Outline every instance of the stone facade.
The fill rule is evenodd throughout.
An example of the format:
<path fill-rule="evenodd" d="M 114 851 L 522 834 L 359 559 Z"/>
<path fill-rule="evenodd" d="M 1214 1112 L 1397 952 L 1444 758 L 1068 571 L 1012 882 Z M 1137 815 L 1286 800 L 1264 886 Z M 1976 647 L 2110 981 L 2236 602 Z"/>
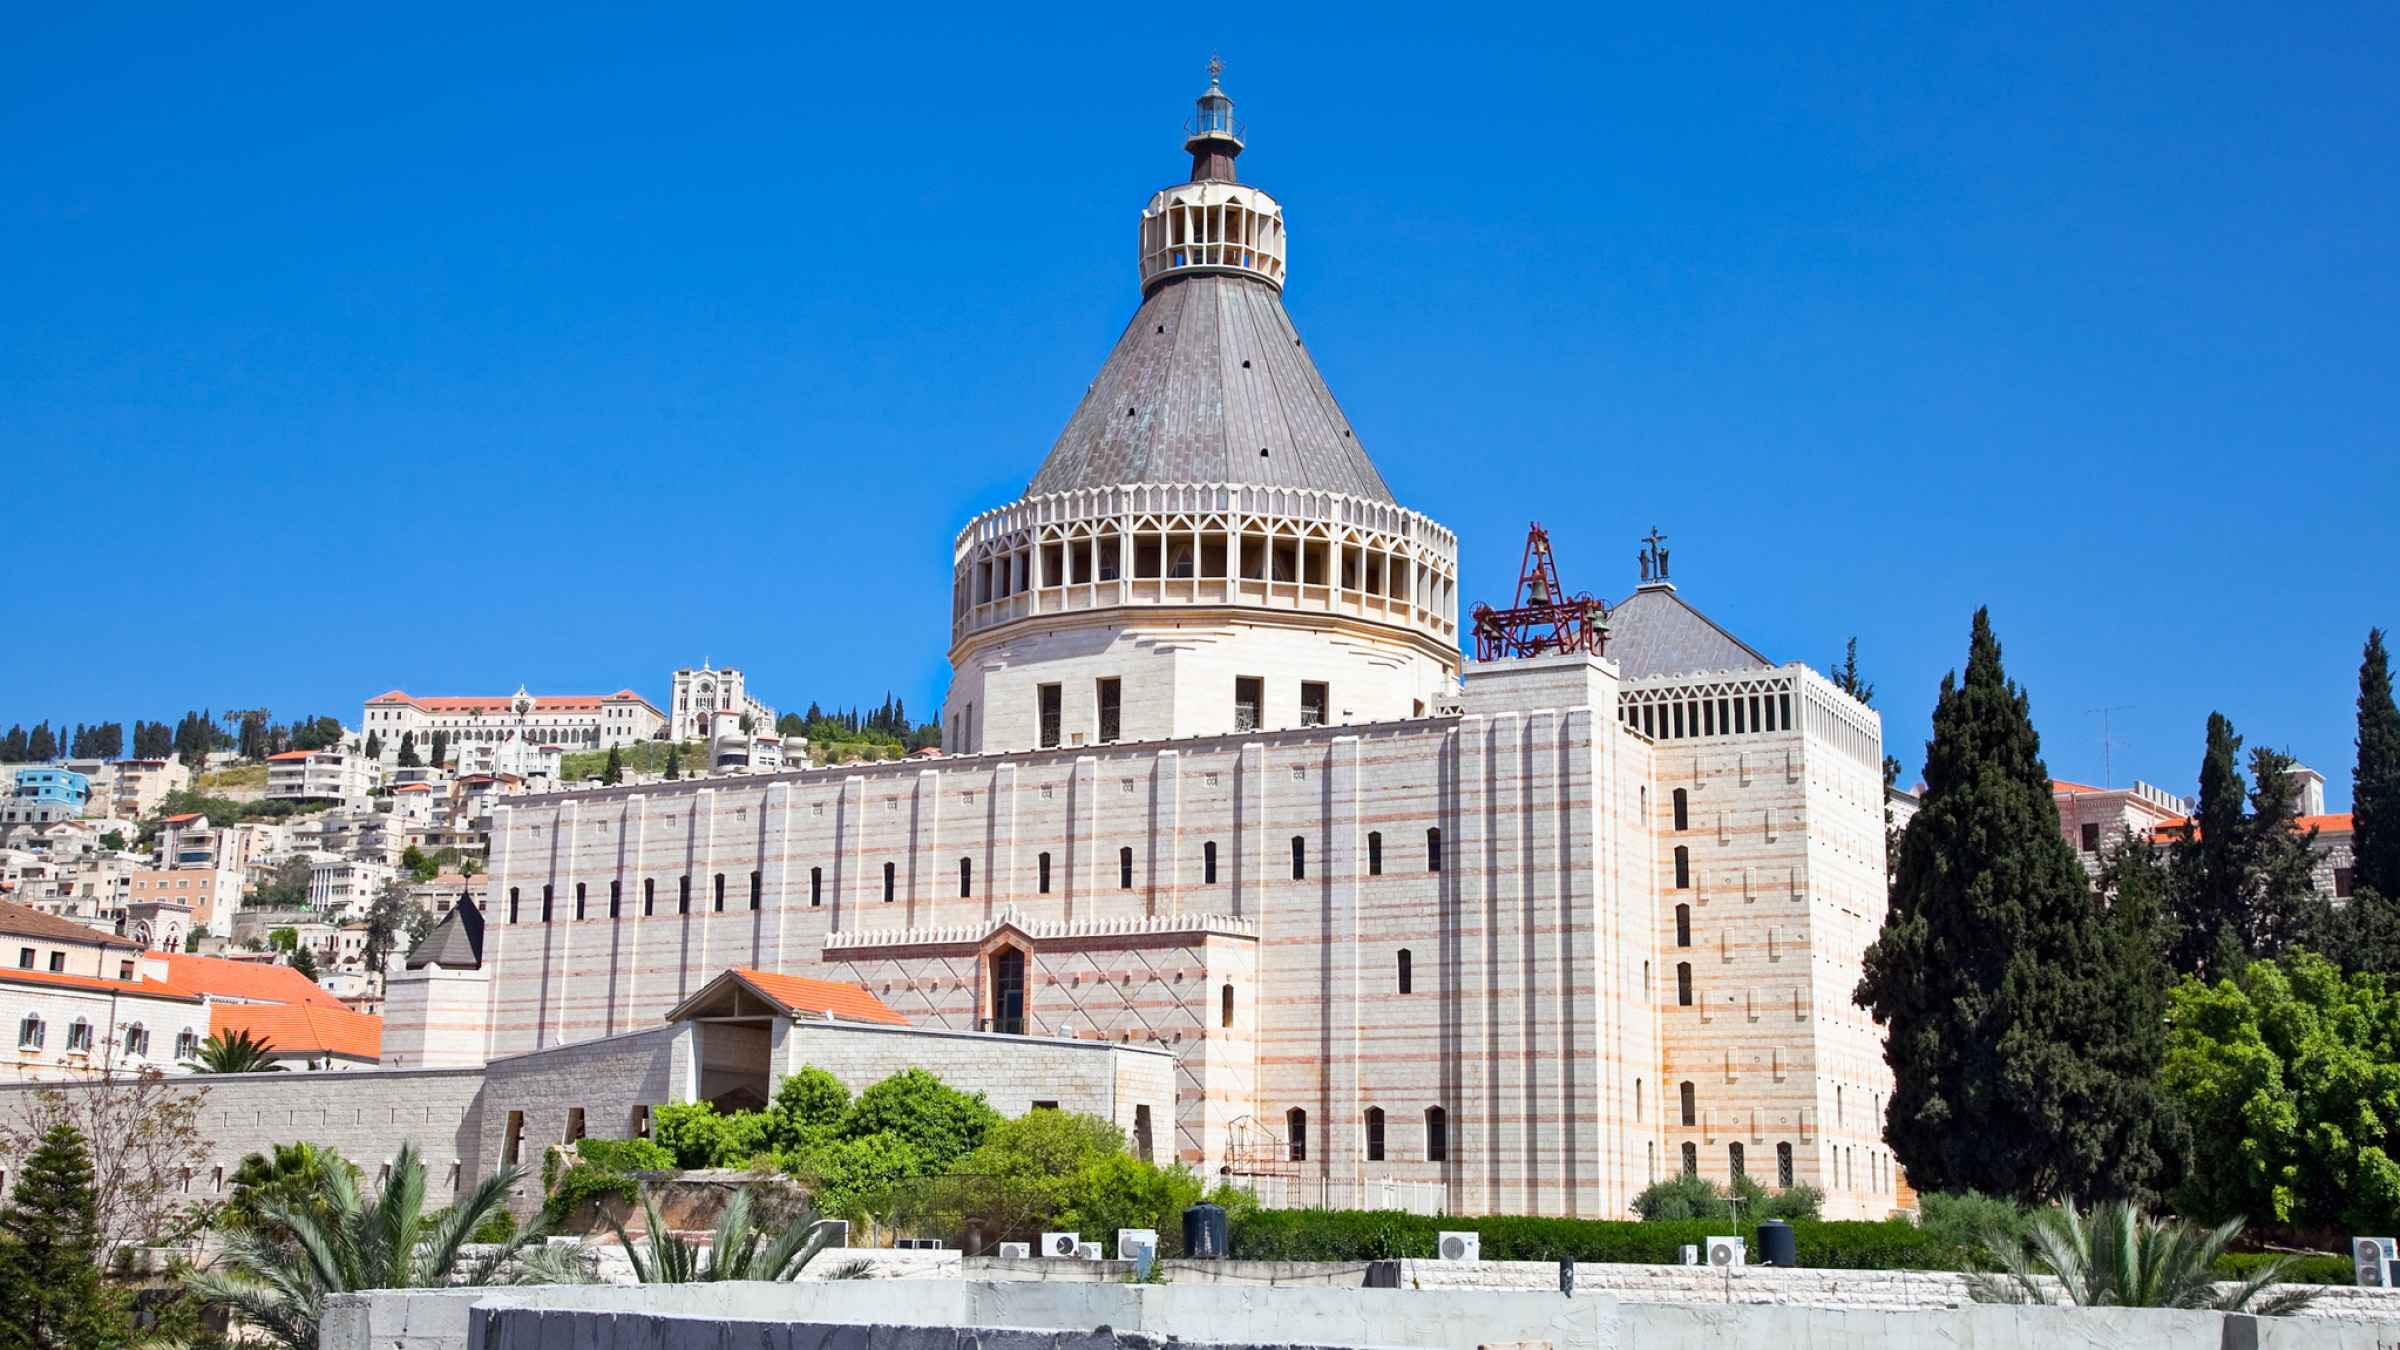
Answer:
<path fill-rule="evenodd" d="M 667 727 L 669 739 L 680 741 L 706 739 L 711 735 L 713 715 L 727 711 L 750 719 L 752 733 L 762 736 L 775 734 L 776 710 L 750 695 L 743 671 L 733 668 L 716 669 L 705 662 L 699 669 L 681 668 L 674 672 Z"/>

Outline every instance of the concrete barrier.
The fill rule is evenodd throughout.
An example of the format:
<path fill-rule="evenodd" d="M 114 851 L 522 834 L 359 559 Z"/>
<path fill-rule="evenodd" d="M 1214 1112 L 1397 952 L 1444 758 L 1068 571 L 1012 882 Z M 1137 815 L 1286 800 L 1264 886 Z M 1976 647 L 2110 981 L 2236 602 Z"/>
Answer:
<path fill-rule="evenodd" d="M 962 1350 L 940 1335 L 917 1344 L 870 1328 L 987 1329 L 1114 1333 L 1226 1344 L 1458 1348 L 1534 1343 L 1555 1350 L 1721 1350 L 1752 1345 L 1784 1350 L 1893 1350 L 1928 1345 L 1994 1350 L 2161 1350 L 2193 1346 L 2245 1350 L 2386 1350 L 2400 1345 L 2400 1294 L 2329 1289 L 2319 1315 L 2266 1319 L 2201 1312 L 1976 1305 L 1905 1308 L 1828 1307 L 1797 1301 L 1635 1302 L 1580 1286 L 1572 1299 L 1549 1290 L 1403 1288 L 1398 1290 L 1283 1284 L 1140 1284 L 1031 1279 L 911 1279 L 641 1286 L 572 1286 L 384 1292 L 337 1297 L 327 1310 L 323 1350 L 470 1350 L 477 1313 L 523 1309 L 560 1315 L 530 1321 L 558 1339 L 510 1342 L 517 1345 L 694 1350 L 783 1344 L 749 1335 L 752 1324 L 851 1328 L 832 1339 L 793 1343 L 850 1350 Z M 619 1323 L 665 1339 L 607 1339 Z M 1762 1283 L 1749 1291 L 1754 1298 L 1791 1297 L 1798 1289 L 1769 1293 Z M 1062 1341 L 1024 1350 L 1069 1350 Z"/>

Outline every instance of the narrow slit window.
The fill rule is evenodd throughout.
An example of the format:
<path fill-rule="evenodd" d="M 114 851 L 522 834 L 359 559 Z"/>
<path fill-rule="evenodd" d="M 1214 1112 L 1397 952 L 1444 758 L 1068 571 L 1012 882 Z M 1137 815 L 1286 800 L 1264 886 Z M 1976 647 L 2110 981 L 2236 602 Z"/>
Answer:
<path fill-rule="evenodd" d="M 1120 889 L 1131 890 L 1134 884 L 1134 859 L 1133 850 L 1129 847 L 1121 847 L 1119 856 L 1120 870 Z"/>
<path fill-rule="evenodd" d="M 1677 788 L 1672 793 L 1673 819 L 1673 828 L 1679 832 L 1689 829 L 1689 799 L 1687 789 Z"/>
<path fill-rule="evenodd" d="M 1290 843 L 1292 880 L 1306 880 L 1306 842 L 1304 836 L 1292 836 Z"/>
<path fill-rule="evenodd" d="M 1297 1162 L 1305 1161 L 1307 1157 L 1307 1114 L 1304 1109 L 1295 1108 L 1286 1112 L 1288 1156 L 1290 1161 Z"/>
<path fill-rule="evenodd" d="M 821 866 L 813 866 L 810 871 L 810 902 L 812 907 L 821 907 L 823 892 L 823 870 Z"/>
<path fill-rule="evenodd" d="M 883 900 L 888 903 L 896 898 L 896 864 L 888 861 L 883 864 Z"/>
<path fill-rule="evenodd" d="M 1368 871 L 1369 876 L 1381 876 L 1383 871 L 1383 860 L 1382 835 L 1378 832 L 1370 832 L 1367 839 Z"/>
<path fill-rule="evenodd" d="M 1050 852 L 1041 852 L 1037 858 L 1037 892 L 1041 894 L 1050 894 L 1052 889 L 1052 860 Z"/>
<path fill-rule="evenodd" d="M 723 912 L 725 905 L 725 895 L 726 883 L 725 874 L 716 872 L 713 876 L 712 891 L 712 910 L 716 912 Z"/>
<path fill-rule="evenodd" d="M 642 914 L 645 918 L 652 916 L 655 912 L 655 878 L 644 878 L 643 885 Z"/>
<path fill-rule="evenodd" d="M 1690 889 L 1690 852 L 1688 846 L 1677 846 L 1674 851 L 1674 884 L 1676 889 Z"/>
<path fill-rule="evenodd" d="M 1680 948 L 1687 948 L 1692 945 L 1691 932 L 1691 906 L 1687 903 L 1679 903 L 1676 907 L 1676 945 Z"/>
<path fill-rule="evenodd" d="M 958 864 L 959 886 L 959 897 L 964 898 L 973 898 L 973 866 L 971 857 L 961 857 Z"/>
<path fill-rule="evenodd" d="M 749 873 L 748 908 L 754 911 L 761 908 L 763 897 L 762 873 L 758 870 L 753 870 Z"/>
<path fill-rule="evenodd" d="M 1203 872 L 1202 881 L 1204 885 L 1214 885 L 1217 881 L 1217 844 L 1213 841 L 1208 841 L 1203 844 L 1202 856 Z"/>
<path fill-rule="evenodd" d="M 1426 831 L 1427 872 L 1436 873 L 1441 872 L 1443 859 L 1441 829 L 1433 826 Z"/>
<path fill-rule="evenodd" d="M 1409 949 L 1400 949 L 1397 954 L 1397 989 L 1400 994 L 1409 994 L 1413 992 L 1412 954 Z"/>
<path fill-rule="evenodd" d="M 1685 1080 L 1679 1086 L 1680 1123 L 1685 1126 L 1697 1125 L 1696 1096 L 1695 1083 Z"/>
<path fill-rule="evenodd" d="M 1447 1157 L 1447 1128 L 1446 1109 L 1440 1106 L 1427 1107 L 1424 1114 L 1426 1159 L 1430 1162 L 1444 1162 Z"/>
<path fill-rule="evenodd" d="M 1690 962 L 1680 962 L 1677 966 L 1678 1005 L 1688 1007 L 1693 1005 L 1692 968 Z"/>
<path fill-rule="evenodd" d="M 678 888 L 677 914 L 690 914 L 692 881 L 689 873 L 679 875 Z"/>
<path fill-rule="evenodd" d="M 1383 1161 L 1385 1154 L 1385 1116 L 1381 1108 L 1369 1107 L 1365 1114 L 1367 1161 Z"/>
<path fill-rule="evenodd" d="M 1234 1026 L 1234 1011 L 1235 993 L 1233 983 L 1227 982 L 1221 986 L 1220 997 L 1220 1028 L 1229 1029 Z"/>

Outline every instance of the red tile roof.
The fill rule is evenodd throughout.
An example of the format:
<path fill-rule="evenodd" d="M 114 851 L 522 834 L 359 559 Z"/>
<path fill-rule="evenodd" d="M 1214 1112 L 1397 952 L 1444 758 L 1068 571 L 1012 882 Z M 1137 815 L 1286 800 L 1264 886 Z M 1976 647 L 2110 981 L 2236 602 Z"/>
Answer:
<path fill-rule="evenodd" d="M 2065 793 L 2098 793 L 2112 790 L 2065 780 L 2051 779 L 2051 787 L 2054 795 Z"/>
<path fill-rule="evenodd" d="M 269 762 L 278 762 L 302 760 L 308 759 L 319 752 L 300 750 L 272 754 L 268 758 Z"/>
<path fill-rule="evenodd" d="M 336 1002 L 332 1006 L 211 1004 L 210 1035 L 222 1038 L 241 1031 L 266 1044 L 271 1051 L 283 1055 L 329 1055 L 371 1062 L 380 1060 L 382 1017 L 354 1012 Z"/>
<path fill-rule="evenodd" d="M 164 818 L 163 824 L 178 824 L 203 818 L 204 813 L 195 812 L 169 816 Z"/>
<path fill-rule="evenodd" d="M 85 943 L 139 951 L 142 944 L 18 904 L 0 901 L 0 934 L 40 938 L 51 941 Z"/>
<path fill-rule="evenodd" d="M 730 972 L 752 987 L 754 991 L 792 1012 L 829 1013 L 842 1020 L 908 1026 L 907 1019 L 889 1008 L 863 986 L 736 967 Z"/>
<path fill-rule="evenodd" d="M 303 1004 L 320 1007 L 341 1007 L 340 1000 L 289 966 L 174 953 L 149 953 L 168 964 L 167 983 L 183 991 L 215 998 L 265 1004 Z"/>
<path fill-rule="evenodd" d="M 369 705 L 404 704 L 432 713 L 505 714 L 513 710 L 514 696 L 412 696 L 395 689 L 368 701 Z M 534 712 L 598 711 L 604 703 L 632 701 L 656 708 L 634 690 L 622 689 L 610 695 L 581 695 L 527 696 Z"/>
<path fill-rule="evenodd" d="M 196 1003 L 201 1001 L 199 997 L 164 983 L 147 979 L 123 980 L 8 968 L 0 970 L 0 982 L 55 987 Z"/>
<path fill-rule="evenodd" d="M 2314 828 L 2320 835 L 2354 834 L 2353 813 L 2331 813 L 2319 815 L 2296 817 L 2293 830 L 2304 833 Z M 2197 838 L 2200 832 L 2189 817 L 2175 817 L 2153 826 L 2153 842 L 2164 843 L 2187 837 Z"/>

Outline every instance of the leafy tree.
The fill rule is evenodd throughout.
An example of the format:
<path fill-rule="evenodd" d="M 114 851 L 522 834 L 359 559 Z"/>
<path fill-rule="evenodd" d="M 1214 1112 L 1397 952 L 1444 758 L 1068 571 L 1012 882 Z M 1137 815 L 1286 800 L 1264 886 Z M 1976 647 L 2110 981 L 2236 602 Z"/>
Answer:
<path fill-rule="evenodd" d="M 968 1217 L 980 1217 L 996 1231 L 1011 1235 L 1038 1231 L 1075 1205 L 1078 1179 L 1086 1169 L 1125 1152 L 1125 1133 L 1111 1122 L 1089 1114 L 1043 1109 L 991 1125 L 979 1147 L 955 1160 L 941 1218 L 954 1227 Z"/>
<path fill-rule="evenodd" d="M 841 1133 L 853 1139 L 875 1134 L 890 1134 L 909 1141 L 925 1159 L 928 1171 L 937 1171 L 979 1146 L 988 1131 L 1002 1120 L 979 1093 L 965 1093 L 947 1085 L 924 1069 L 911 1068 L 874 1084 L 858 1095 L 845 1116 Z"/>
<path fill-rule="evenodd" d="M 370 730 L 363 748 L 363 753 L 366 758 L 373 761 L 380 761 L 382 753 L 382 744 L 378 732 Z"/>
<path fill-rule="evenodd" d="M 2236 1219 L 2207 1233 L 2175 1219 L 2155 1219 L 2122 1202 L 2103 1202 L 2086 1215 L 2071 1202 L 2033 1217 L 2030 1236 L 1997 1235 L 1986 1243 L 1986 1254 L 1996 1273 L 1970 1273 L 1969 1294 L 1979 1302 L 2198 1309 L 2275 1314 L 2296 1312 L 2314 1300 L 2314 1290 L 2273 1290 L 2285 1273 L 2288 1260 L 2268 1262 L 2222 1293 L 2212 1266 L 2244 1226 Z"/>
<path fill-rule="evenodd" d="M 126 1300 L 101 1282 L 99 1264 L 101 1253 L 91 1160 L 83 1135 L 70 1124 L 58 1123 L 44 1133 L 40 1145 L 25 1162 L 8 1205 L 0 1211 L 0 1343 L 35 1350 L 100 1350 L 129 1344 L 132 1332 Z"/>
<path fill-rule="evenodd" d="M 681 779 L 681 747 L 679 742 L 671 745 L 668 750 L 664 778 L 669 781 L 675 781 Z"/>
<path fill-rule="evenodd" d="M 2191 1125 L 2192 1165 L 2172 1195 L 2180 1211 L 2208 1220 L 2248 1216 L 2306 1228 L 2342 1225 L 2356 1232 L 2381 1232 L 2400 1222 L 2400 1001 L 2376 975 L 2345 975 L 2317 954 L 2299 949 L 2278 960 L 2254 962 L 2210 986 L 2189 978 L 2175 990 L 2164 1086 Z"/>
<path fill-rule="evenodd" d="M 272 1060 L 268 1043 L 255 1037 L 245 1029 L 236 1029 L 228 1033 L 213 1034 L 198 1044 L 196 1055 L 188 1062 L 196 1074 L 227 1074 L 282 1071 L 287 1067 Z"/>
<path fill-rule="evenodd" d="M 1773 1192 L 1749 1175 L 1738 1176 L 1729 1188 L 1696 1176 L 1679 1175 L 1646 1187 L 1632 1202 L 1632 1208 L 1642 1220 L 1656 1222 L 1703 1220 L 1752 1223 L 1771 1218 L 1789 1221 L 1817 1219 L 1822 1211 L 1823 1191 L 1805 1182 Z"/>
<path fill-rule="evenodd" d="M 799 715 L 786 713 L 779 716 L 776 722 L 776 730 L 779 736 L 794 736 L 803 735 L 805 723 Z"/>
<path fill-rule="evenodd" d="M 827 1140 L 782 1163 L 807 1189 L 813 1206 L 824 1214 L 856 1220 L 890 1215 L 897 1192 L 932 1171 L 922 1153 L 912 1142 L 896 1135 L 886 1133 Z"/>
<path fill-rule="evenodd" d="M 645 1239 L 638 1245 L 612 1217 L 610 1226 L 633 1265 L 635 1276 L 640 1283 L 683 1283 L 737 1280 L 780 1281 L 793 1279 L 825 1245 L 827 1236 L 815 1212 L 805 1208 L 782 1224 L 771 1237 L 753 1222 L 753 1187 L 737 1190 L 724 1209 L 705 1248 L 670 1231 L 648 1187 L 643 1187 L 640 1197 L 646 1223 Z"/>
<path fill-rule="evenodd" d="M 274 950 L 287 953 L 294 951 L 298 945 L 298 934 L 296 929 L 288 927 L 278 927 L 269 931 L 267 938 L 269 946 Z"/>
<path fill-rule="evenodd" d="M 289 963 L 293 969 L 312 981 L 317 980 L 320 976 L 320 967 L 313 950 L 304 944 L 296 944 L 291 951 Z"/>
<path fill-rule="evenodd" d="M 508 1194 L 523 1177 L 517 1167 L 503 1167 L 454 1205 L 429 1216 L 423 1209 L 427 1172 L 413 1144 L 403 1145 L 382 1188 L 371 1196 L 363 1194 L 351 1168 L 323 1168 L 316 1193 L 300 1205 L 266 1196 L 257 1205 L 264 1228 L 288 1230 L 289 1240 L 250 1226 L 225 1232 L 223 1261 L 211 1270 L 184 1270 L 181 1282 L 207 1306 L 231 1313 L 283 1350 L 315 1350 L 326 1300 L 333 1294 L 372 1289 L 404 1289 L 526 1281 L 547 1283 L 588 1278 L 579 1266 L 545 1248 L 548 1229 L 537 1221 L 502 1241 L 495 1250 L 472 1264 L 462 1264 L 462 1246 L 506 1209 Z"/>
<path fill-rule="evenodd" d="M 835 1135 L 843 1123 L 852 1098 L 846 1086 L 825 1069 L 808 1066 L 779 1083 L 771 1109 L 777 1119 L 770 1136 L 772 1146 L 779 1152 L 808 1147 Z"/>
<path fill-rule="evenodd" d="M 609 786 L 623 783 L 624 769 L 622 756 L 618 748 L 612 746 L 608 752 L 606 762 L 601 775 L 601 781 Z"/>
<path fill-rule="evenodd" d="M 1121 1152 L 1088 1165 L 1076 1173 L 1068 1189 L 1067 1206 L 1054 1221 L 1076 1230 L 1110 1234 L 1122 1227 L 1143 1227 L 1159 1232 L 1163 1244 L 1178 1231 L 1180 1213 L 1199 1200 L 1204 1188 L 1199 1178 L 1187 1168 L 1145 1163 Z"/>
<path fill-rule="evenodd" d="M 283 738 L 291 749 L 313 751 L 333 748 L 340 745 L 344 737 L 344 730 L 338 718 L 327 716 L 303 718 L 293 723 Z M 404 741 L 409 733 L 404 733 Z"/>
<path fill-rule="evenodd" d="M 2362 658 L 2357 705 L 2356 763 L 2353 784 L 2353 826 L 2354 881 L 2357 889 L 2372 890 L 2383 901 L 2400 900 L 2400 707 L 2396 707 L 2383 629 L 2370 629 Z"/>
<path fill-rule="evenodd" d="M 100 1251 L 105 1259 L 124 1246 L 143 1241 L 173 1238 L 191 1221 L 178 1184 L 185 1168 L 197 1166 L 207 1154 L 198 1122 L 208 1092 L 147 1066 L 134 1070 L 116 1063 L 117 1040 L 103 1040 L 101 1062 L 77 1075 L 73 1092 L 52 1086 L 35 1093 L 0 1128 L 0 1157 L 28 1158 L 58 1126 L 68 1126 L 89 1143 L 94 1213 Z"/>
<path fill-rule="evenodd" d="M 306 906 L 314 863 L 306 854 L 300 854 L 284 859 L 273 866 L 253 887 L 244 900 L 243 908 L 300 908 Z"/>
<path fill-rule="evenodd" d="M 403 731 L 396 761 L 397 767 L 423 767 L 417 750 L 413 731 Z"/>
<path fill-rule="evenodd" d="M 128 842 L 122 832 L 112 829 L 102 835 L 99 842 L 104 849 L 114 852 L 120 852 L 128 849 Z"/>
<path fill-rule="evenodd" d="M 404 885 L 396 879 L 383 883 L 370 905 L 367 916 L 368 931 L 362 953 L 364 969 L 371 975 L 380 978 L 415 908 Z"/>
<path fill-rule="evenodd" d="M 2159 1176 L 2172 1145 L 2156 1090 L 2157 1037 L 2127 1012 L 2142 1003 L 2145 972 L 2121 969 L 2122 945 L 2061 833 L 2026 696 L 2006 675 L 1987 611 L 1977 610 L 1964 679 L 1949 673 L 1942 681 L 1925 762 L 1927 787 L 1921 813 L 1903 834 L 1888 916 L 1867 957 L 1855 1000 L 1889 1029 L 1885 1054 L 1896 1079 L 1884 1136 L 1916 1186 L 1930 1190 L 1976 1189 L 2026 1199 L 2144 1194 Z"/>

